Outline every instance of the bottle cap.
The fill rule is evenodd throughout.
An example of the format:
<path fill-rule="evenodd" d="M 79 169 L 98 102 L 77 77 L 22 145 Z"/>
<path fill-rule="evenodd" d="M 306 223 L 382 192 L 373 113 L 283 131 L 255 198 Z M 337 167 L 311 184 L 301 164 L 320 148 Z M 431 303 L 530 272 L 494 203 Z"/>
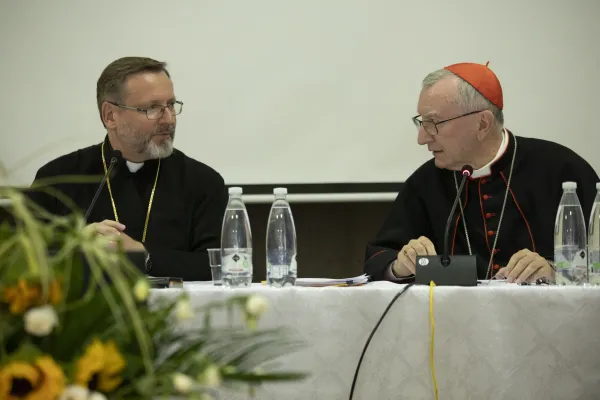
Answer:
<path fill-rule="evenodd" d="M 274 195 L 287 195 L 287 188 L 281 187 L 277 187 L 276 189 L 275 187 L 273 191 Z"/>
<path fill-rule="evenodd" d="M 563 182 L 562 187 L 564 189 L 577 189 L 577 183 L 575 182 Z"/>
<path fill-rule="evenodd" d="M 240 187 L 230 187 L 228 190 L 229 195 L 236 194 L 242 195 L 241 194 L 243 193 L 243 189 Z"/>

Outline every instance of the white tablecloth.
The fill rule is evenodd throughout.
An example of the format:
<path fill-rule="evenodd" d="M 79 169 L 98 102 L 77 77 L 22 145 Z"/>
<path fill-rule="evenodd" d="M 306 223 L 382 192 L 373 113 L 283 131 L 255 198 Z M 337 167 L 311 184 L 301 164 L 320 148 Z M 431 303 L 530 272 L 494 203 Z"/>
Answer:
<path fill-rule="evenodd" d="M 435 338 L 435 369 L 440 399 L 504 399 L 585 400 L 600 399 L 600 288 L 531 287 L 503 285 L 497 286 L 465 288 L 455 287 L 435 287 L 434 292 Z M 263 327 L 286 326 L 295 330 L 307 343 L 306 349 L 284 358 L 287 369 L 309 371 L 310 378 L 299 383 L 273 384 L 258 390 L 256 399 L 348 399 L 352 380 L 362 349 L 371 331 L 389 302 L 404 286 L 380 281 L 361 287 L 304 288 L 274 289 L 255 284 L 250 288 L 231 290 L 205 284 L 187 283 L 184 290 L 190 293 L 193 306 L 242 292 L 260 292 L 270 300 L 270 308 L 261 321 Z M 371 342 L 363 361 L 353 399 L 377 400 L 392 399 L 434 399 L 430 365 L 429 287 L 413 286 L 394 304 Z M 178 293 L 174 288 L 153 291 L 168 296 Z"/>

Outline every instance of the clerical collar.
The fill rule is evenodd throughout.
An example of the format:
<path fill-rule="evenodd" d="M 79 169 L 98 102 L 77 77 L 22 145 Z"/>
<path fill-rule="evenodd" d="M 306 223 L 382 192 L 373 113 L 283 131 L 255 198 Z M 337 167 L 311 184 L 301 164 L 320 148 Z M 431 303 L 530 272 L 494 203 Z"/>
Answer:
<path fill-rule="evenodd" d="M 471 176 L 472 179 L 481 178 L 479 177 L 490 175 L 491 173 L 491 166 L 502 157 L 508 146 L 508 141 L 509 143 L 508 136 L 504 128 L 502 132 L 503 137 L 502 138 L 502 142 L 496 155 L 491 161 L 481 168 L 477 170 L 475 170 Z"/>
<path fill-rule="evenodd" d="M 124 161 L 128 169 L 131 173 L 135 173 L 139 171 L 144 165 L 144 162 L 138 163 L 133 162 L 126 160 L 125 160 L 121 156 L 120 164 Z M 113 148 L 108 137 L 108 135 L 106 135 L 105 140 L 105 142 L 107 146 L 107 153 L 113 152 Z"/>
<path fill-rule="evenodd" d="M 139 163 L 135 163 L 130 161 L 126 161 L 126 164 L 128 168 L 131 173 L 134 173 L 140 170 L 144 165 L 144 163 L 143 162 Z"/>

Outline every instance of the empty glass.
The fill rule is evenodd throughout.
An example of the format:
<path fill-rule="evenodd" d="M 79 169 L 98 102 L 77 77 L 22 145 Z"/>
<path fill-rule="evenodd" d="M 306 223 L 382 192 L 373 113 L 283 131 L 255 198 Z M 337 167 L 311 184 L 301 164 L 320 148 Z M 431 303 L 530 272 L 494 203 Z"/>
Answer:
<path fill-rule="evenodd" d="M 209 262 L 211 269 L 211 273 L 213 285 L 218 286 L 222 286 L 222 281 L 221 258 L 221 250 L 222 249 L 218 248 L 207 249 L 209 257 Z"/>

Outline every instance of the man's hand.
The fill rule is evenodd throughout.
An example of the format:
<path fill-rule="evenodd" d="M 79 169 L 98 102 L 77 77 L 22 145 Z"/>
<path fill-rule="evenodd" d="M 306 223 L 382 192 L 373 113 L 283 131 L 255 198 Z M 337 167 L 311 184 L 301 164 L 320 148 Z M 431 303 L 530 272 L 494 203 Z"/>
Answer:
<path fill-rule="evenodd" d="M 122 242 L 124 251 L 145 251 L 144 245 L 140 242 L 136 241 L 124 233 L 125 225 L 119 223 L 111 220 L 105 220 L 98 223 L 92 223 L 85 228 L 89 229 L 99 235 L 105 236 L 109 241 L 109 246 L 116 246 L 117 242 L 118 241 Z"/>
<path fill-rule="evenodd" d="M 135 251 L 144 252 L 145 250 L 145 246 L 140 242 L 136 241 L 124 233 L 121 233 L 121 234 L 118 239 L 119 240 L 123 243 L 123 249 L 126 251 Z"/>
<path fill-rule="evenodd" d="M 413 239 L 399 251 L 397 258 L 392 266 L 393 272 L 397 277 L 404 277 L 415 274 L 416 268 L 416 256 L 437 255 L 435 248 L 431 240 L 423 236 L 418 239 Z"/>
<path fill-rule="evenodd" d="M 515 282 L 518 283 L 526 282 L 530 283 L 535 281 L 540 278 L 546 278 L 551 281 L 554 281 L 554 271 L 549 262 L 538 254 L 527 249 L 523 249 L 512 256 L 507 266 L 499 270 L 496 275 L 496 279 L 502 279 L 506 278 L 509 283 Z"/>
<path fill-rule="evenodd" d="M 124 225 L 111 220 L 104 220 L 104 221 L 96 223 L 89 224 L 85 229 L 106 237 L 117 238 L 125 229 Z"/>

